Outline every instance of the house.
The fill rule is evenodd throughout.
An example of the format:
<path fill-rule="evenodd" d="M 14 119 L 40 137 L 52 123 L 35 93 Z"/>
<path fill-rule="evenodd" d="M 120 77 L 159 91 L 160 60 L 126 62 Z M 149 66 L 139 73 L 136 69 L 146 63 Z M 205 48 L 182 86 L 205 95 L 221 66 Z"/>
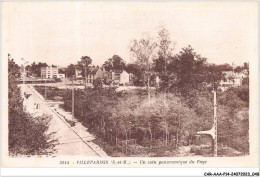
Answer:
<path fill-rule="evenodd" d="M 130 77 L 129 73 L 127 73 L 124 69 L 119 76 L 119 84 L 124 84 L 124 85 L 130 82 Z"/>
<path fill-rule="evenodd" d="M 228 88 L 233 87 L 237 87 L 242 86 L 242 82 L 245 77 L 247 77 L 247 76 L 243 71 L 239 73 L 236 73 L 232 71 L 223 71 L 222 74 L 224 74 L 224 79 L 220 81 L 220 88 L 222 91 L 226 91 Z"/>
<path fill-rule="evenodd" d="M 93 85 L 94 80 L 98 78 L 104 79 L 103 78 L 103 72 L 101 68 L 97 67 L 89 67 L 87 72 L 86 79 L 86 83 L 92 83 Z"/>
<path fill-rule="evenodd" d="M 65 74 L 59 74 L 58 73 L 57 78 L 64 79 L 65 78 Z"/>
<path fill-rule="evenodd" d="M 87 69 L 86 79 L 86 83 L 90 83 L 93 84 L 93 83 L 96 78 L 99 78 L 103 79 L 103 75 L 104 75 L 102 68 L 100 68 L 97 66 L 98 67 L 93 66 L 89 66 Z M 76 79 L 78 80 L 82 80 L 82 84 L 83 84 L 85 76 L 86 75 L 83 75 L 81 70 L 76 70 Z"/>
<path fill-rule="evenodd" d="M 58 67 L 56 66 L 49 66 L 45 67 L 41 67 L 41 78 L 58 78 Z"/>
<path fill-rule="evenodd" d="M 221 80 L 219 84 L 220 84 L 220 87 L 219 87 L 222 91 L 226 91 L 228 88 L 233 87 L 233 83 L 234 84 L 232 80 Z"/>
<path fill-rule="evenodd" d="M 104 71 L 104 79 L 106 84 L 115 84 L 113 85 L 121 84 L 126 85 L 124 84 L 130 83 L 130 78 L 132 75 L 128 73 L 124 70 L 118 70 L 114 69 L 116 70 L 112 70 L 108 72 L 109 71 Z"/>

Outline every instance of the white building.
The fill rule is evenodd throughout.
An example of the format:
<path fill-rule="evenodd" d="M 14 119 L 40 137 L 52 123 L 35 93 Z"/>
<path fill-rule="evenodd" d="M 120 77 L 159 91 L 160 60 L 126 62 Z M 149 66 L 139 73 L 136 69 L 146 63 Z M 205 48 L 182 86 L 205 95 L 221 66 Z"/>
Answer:
<path fill-rule="evenodd" d="M 77 79 L 82 79 L 83 78 L 82 73 L 82 71 L 80 70 L 75 70 L 76 78 Z"/>
<path fill-rule="evenodd" d="M 45 67 L 42 67 L 41 70 L 41 77 L 44 78 L 58 78 L 58 67 L 54 66 L 49 66 Z"/>
<path fill-rule="evenodd" d="M 65 78 L 65 74 L 59 74 L 58 73 L 57 78 L 64 79 Z"/>
<path fill-rule="evenodd" d="M 127 73 L 124 69 L 120 75 L 119 83 L 121 84 L 125 84 L 130 82 L 130 77 L 128 73 Z"/>
<path fill-rule="evenodd" d="M 222 74 L 224 74 L 225 78 L 225 79 L 220 81 L 220 88 L 222 91 L 226 91 L 228 88 L 233 87 L 237 87 L 242 86 L 242 82 L 245 77 L 248 77 L 243 72 L 237 73 L 235 73 L 231 71 L 223 71 Z"/>

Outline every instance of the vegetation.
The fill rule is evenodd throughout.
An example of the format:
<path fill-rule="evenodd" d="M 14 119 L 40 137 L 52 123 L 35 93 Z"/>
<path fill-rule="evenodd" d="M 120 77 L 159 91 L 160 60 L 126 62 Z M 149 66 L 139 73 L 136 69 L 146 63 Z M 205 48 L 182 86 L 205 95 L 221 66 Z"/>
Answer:
<path fill-rule="evenodd" d="M 37 86 L 37 85 L 33 87 L 44 97 L 45 97 L 45 88 L 46 90 L 46 97 L 45 99 L 57 101 L 61 101 L 64 93 L 65 92 L 61 89 L 59 89 L 55 87 L 46 86 L 46 89 L 45 86 Z"/>
<path fill-rule="evenodd" d="M 122 156 L 122 154 L 136 156 L 179 156 L 181 146 L 193 145 L 191 152 L 203 155 L 212 155 L 212 151 L 207 146 L 212 144 L 211 139 L 202 140 L 196 134 L 196 132 L 211 129 L 213 124 L 213 97 L 212 90 L 217 90 L 218 143 L 222 154 L 231 156 L 234 154 L 225 154 L 225 152 L 235 149 L 243 154 L 249 154 L 249 118 L 248 114 L 249 106 L 249 77 L 243 78 L 243 85 L 239 87 L 231 87 L 225 92 L 218 90 L 220 81 L 224 79 L 223 71 L 233 71 L 240 72 L 248 70 L 248 63 L 234 68 L 228 64 L 217 65 L 208 63 L 206 58 L 197 53 L 190 45 L 184 47 L 178 54 L 173 54 L 175 42 L 171 41 L 169 31 L 162 26 L 156 39 L 149 36 L 144 36 L 140 39 L 134 39 L 130 45 L 130 52 L 135 62 L 126 64 L 120 56 L 114 55 L 105 62 L 103 66 L 103 71 L 119 70 L 123 69 L 134 75 L 132 82 L 136 85 L 141 86 L 146 86 L 146 90 L 138 89 L 127 91 L 116 92 L 114 88 L 103 87 L 103 79 L 96 79 L 93 84 L 93 89 L 85 87 L 85 90 L 75 90 L 75 117 L 92 132 L 99 138 L 96 141 L 112 156 Z M 72 90 L 62 90 L 55 88 L 48 88 L 47 93 L 47 99 L 57 100 L 57 96 L 64 101 L 63 108 L 67 111 L 71 111 L 72 99 Z M 71 64 L 65 71 L 68 77 L 74 77 L 76 68 L 82 71 L 83 77 L 88 71 L 88 66 L 93 60 L 87 56 L 83 56 L 79 62 L 75 65 Z M 44 87 L 35 87 L 43 95 L 45 94 Z M 205 144 L 204 150 L 197 146 L 202 143 Z M 150 88 L 155 86 L 155 90 Z"/>
<path fill-rule="evenodd" d="M 178 155 L 178 148 L 185 145 L 198 144 L 197 139 L 196 132 L 211 129 L 213 122 L 213 100 L 212 89 L 217 90 L 219 82 L 224 78 L 222 71 L 232 71 L 232 67 L 228 64 L 218 65 L 207 63 L 207 59 L 196 52 L 190 45 L 184 48 L 177 54 L 173 55 L 173 51 L 175 42 L 171 41 L 169 32 L 165 28 L 161 28 L 159 32 L 157 41 L 147 36 L 143 37 L 139 40 L 135 40 L 131 43 L 130 48 L 131 53 L 134 59 L 134 63 L 125 65 L 121 58 L 115 55 L 103 65 L 107 71 L 116 67 L 123 68 L 135 75 L 134 82 L 139 85 L 147 86 L 147 90 L 140 90 L 138 89 L 130 91 L 116 92 L 112 89 L 103 89 L 101 80 L 95 80 L 93 89 L 79 90 L 75 90 L 75 116 L 86 126 L 101 139 L 110 143 L 105 145 L 103 141 L 98 142 L 104 147 L 114 156 L 119 156 L 123 154 L 114 154 L 115 147 L 118 150 L 118 142 L 127 143 L 134 141 L 134 149 L 131 149 L 131 155 L 166 156 L 174 156 Z M 248 78 L 244 78 L 242 87 L 230 88 L 225 92 L 217 91 L 218 113 L 218 142 L 220 146 L 232 148 L 237 150 L 244 154 L 249 154 L 248 121 L 249 93 Z M 64 108 L 71 111 L 71 90 L 66 90 L 64 96 Z M 155 79 L 155 76 L 159 76 L 160 82 L 156 90 L 151 90 L 150 87 Z M 192 149 L 198 153 L 206 154 L 196 147 Z M 243 67 L 236 70 L 248 69 L 248 65 L 246 62 Z M 211 140 L 208 140 L 207 143 L 211 144 Z M 219 152 L 225 152 L 221 148 Z M 205 153 L 208 154 L 208 148 Z"/>
<path fill-rule="evenodd" d="M 27 73 L 28 71 L 28 75 L 36 74 L 34 75 L 37 77 L 41 77 L 41 67 L 44 67 L 49 66 L 45 63 L 41 63 L 43 62 L 35 63 L 34 61 L 31 65 L 27 65 L 26 67 Z"/>
<path fill-rule="evenodd" d="M 107 61 L 104 62 L 103 66 L 106 71 L 116 70 L 120 70 L 125 69 L 125 63 L 123 59 L 119 56 L 117 55 L 113 55 L 111 59 L 110 57 Z"/>
<path fill-rule="evenodd" d="M 117 146 L 117 142 L 122 141 L 136 140 L 136 145 L 131 151 L 132 156 L 144 155 L 153 156 L 166 156 L 168 152 L 175 156 L 178 151 L 176 151 L 178 147 L 185 145 L 196 144 L 196 132 L 211 129 L 213 122 L 213 104 L 212 95 L 207 91 L 196 94 L 196 99 L 189 100 L 184 97 L 171 93 L 167 94 L 167 103 L 165 107 L 163 96 L 160 92 L 152 94 L 150 107 L 149 105 L 146 91 L 138 90 L 117 93 L 112 89 L 101 90 L 97 91 L 89 89 L 87 91 L 75 90 L 75 117 L 86 126 L 102 140 L 108 144 L 104 145 L 109 151 L 110 155 L 116 156 L 121 155 L 114 152 Z M 232 107 L 228 104 L 220 104 L 218 108 L 219 125 L 218 126 L 218 140 L 220 145 L 232 147 L 246 154 L 248 153 L 248 109 L 239 97 L 232 97 L 231 99 L 228 95 L 219 92 L 220 100 L 227 99 L 241 105 L 246 115 L 242 119 L 238 119 L 237 116 L 239 105 Z M 63 97 L 65 110 L 71 111 L 71 90 L 66 90 Z M 233 113 L 234 119 L 230 118 Z M 139 150 L 135 150 L 138 146 Z"/>
<path fill-rule="evenodd" d="M 16 83 L 17 76 L 19 75 L 19 68 L 17 64 L 12 60 L 8 60 L 8 137 L 9 135 L 8 142 L 8 146 L 10 155 L 48 155 L 53 153 L 56 142 L 55 140 L 52 140 L 53 133 L 49 134 L 44 134 L 48 128 L 50 117 L 46 116 L 34 117 L 25 111 L 23 105 L 23 100 L 21 96 L 21 92 L 19 88 Z"/>

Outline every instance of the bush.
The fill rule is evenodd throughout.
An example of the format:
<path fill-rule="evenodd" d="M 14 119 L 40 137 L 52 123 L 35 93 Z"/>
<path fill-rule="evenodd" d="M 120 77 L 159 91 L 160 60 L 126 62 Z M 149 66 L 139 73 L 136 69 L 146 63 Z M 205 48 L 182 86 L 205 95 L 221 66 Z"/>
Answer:
<path fill-rule="evenodd" d="M 23 104 L 23 100 L 21 96 L 21 92 L 15 82 L 16 78 L 16 70 L 18 70 L 18 66 L 11 60 L 9 60 L 8 65 L 8 109 L 8 146 L 10 155 L 47 155 L 52 154 L 55 150 L 54 148 L 57 142 L 57 141 L 52 139 L 54 133 L 46 134 L 44 133 L 47 131 L 50 119 L 51 118 L 45 115 L 38 117 L 33 117 L 28 113 L 24 111 Z"/>
<path fill-rule="evenodd" d="M 167 139 L 167 146 L 171 147 L 170 151 L 175 151 L 177 146 L 188 145 L 192 142 L 192 137 L 199 131 L 203 131 L 211 129 L 213 125 L 213 93 L 205 91 L 194 94 L 192 98 L 177 96 L 173 93 L 168 93 L 166 105 L 164 105 L 163 93 L 157 92 L 151 99 L 151 104 L 149 107 L 147 96 L 147 91 L 140 89 L 118 92 L 111 88 L 107 89 L 101 89 L 98 93 L 94 90 L 88 89 L 86 91 L 78 90 L 75 91 L 75 114 L 78 119 L 93 132 L 113 146 L 116 146 L 116 140 L 124 140 L 135 139 L 137 144 L 149 149 L 153 152 L 149 155 L 161 154 L 160 149 L 165 148 Z M 218 142 L 223 145 L 228 146 L 248 154 L 249 141 L 248 143 L 248 118 L 238 120 L 238 110 L 243 107 L 243 115 L 248 114 L 248 110 L 244 109 L 246 105 L 236 94 L 226 94 L 218 92 L 217 97 L 218 107 L 217 111 L 218 121 Z M 71 111 L 71 91 L 67 90 L 64 95 L 64 109 Z M 211 144 L 211 140 L 206 140 Z M 242 143 L 238 142 L 239 138 Z"/>

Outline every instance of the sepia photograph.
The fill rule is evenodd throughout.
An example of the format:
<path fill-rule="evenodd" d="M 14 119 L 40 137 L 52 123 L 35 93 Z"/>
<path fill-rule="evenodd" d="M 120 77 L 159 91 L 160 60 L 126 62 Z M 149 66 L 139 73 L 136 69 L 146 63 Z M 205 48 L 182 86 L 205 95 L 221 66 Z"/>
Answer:
<path fill-rule="evenodd" d="M 184 165 L 191 162 L 185 159 L 195 159 L 196 166 L 208 165 L 212 167 L 224 165 L 239 167 L 246 164 L 252 167 L 258 166 L 258 76 L 258 3 L 248 2 L 2 2 L 2 86 L 3 109 L 2 114 L 2 166 L 11 167 L 40 167 L 44 166 L 57 167 L 83 167 L 91 166 L 100 167 L 163 166 L 171 167 Z"/>

